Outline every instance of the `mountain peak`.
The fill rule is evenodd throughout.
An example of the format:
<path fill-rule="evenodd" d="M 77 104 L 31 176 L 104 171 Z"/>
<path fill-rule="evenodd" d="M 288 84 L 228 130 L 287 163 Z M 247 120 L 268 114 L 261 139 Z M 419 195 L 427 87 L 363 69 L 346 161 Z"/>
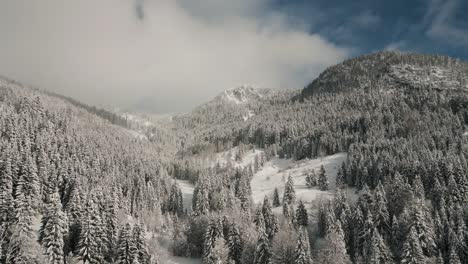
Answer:
<path fill-rule="evenodd" d="M 218 94 L 217 99 L 237 104 L 241 104 L 246 103 L 252 100 L 258 99 L 263 97 L 263 94 L 261 90 L 251 85 L 242 85 L 237 87 L 226 90 L 219 95 Z"/>

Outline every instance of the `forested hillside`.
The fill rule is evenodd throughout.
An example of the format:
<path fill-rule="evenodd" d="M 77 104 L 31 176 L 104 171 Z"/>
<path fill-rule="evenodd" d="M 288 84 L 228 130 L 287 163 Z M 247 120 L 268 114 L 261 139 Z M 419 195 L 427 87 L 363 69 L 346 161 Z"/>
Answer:
<path fill-rule="evenodd" d="M 180 259 L 207 264 L 222 263 L 237 264 L 376 263 L 468 263 L 468 141 L 466 129 L 468 122 L 468 68 L 465 62 L 441 56 L 381 52 L 348 60 L 326 70 L 303 90 L 277 91 L 244 86 L 227 91 L 189 113 L 181 114 L 143 126 L 127 121 L 125 127 L 114 125 L 108 119 L 79 104 L 4 80 L 0 84 L 0 220 L 0 263 L 179 263 Z M 145 139 L 135 136 L 132 127 L 144 128 Z"/>
<path fill-rule="evenodd" d="M 86 263 L 112 262 L 122 257 L 121 240 L 118 236 L 128 229 L 121 221 L 121 214 L 136 215 L 149 218 L 161 213 L 161 206 L 168 197 L 171 184 L 165 164 L 174 150 L 160 148 L 134 138 L 125 130 L 65 100 L 47 95 L 3 79 L 0 84 L 0 159 L 1 191 L 0 208 L 1 230 L 0 234 L 1 250 L 0 260 L 4 263 L 62 263 L 66 260 L 79 259 Z M 147 241 L 139 227 L 135 226 L 133 239 Z M 138 250 L 142 262 L 150 259 L 150 251 Z M 36 234 L 38 220 L 40 235 Z"/>

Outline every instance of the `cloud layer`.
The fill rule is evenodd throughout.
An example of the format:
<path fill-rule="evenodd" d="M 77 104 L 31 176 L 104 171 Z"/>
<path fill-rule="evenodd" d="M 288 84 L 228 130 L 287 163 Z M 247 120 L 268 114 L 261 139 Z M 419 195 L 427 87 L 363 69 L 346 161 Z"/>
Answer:
<path fill-rule="evenodd" d="M 0 74 L 34 85 L 62 93 L 93 104 L 162 112 L 185 111 L 226 89 L 245 83 L 274 88 L 299 88 L 303 86 L 327 66 L 338 62 L 348 55 L 348 50 L 335 46 L 319 35 L 310 33 L 298 23 L 292 24 L 285 14 L 273 11 L 268 0 L 244 0 L 232 1 L 210 0 L 193 1 L 189 0 L 84 0 L 76 1 L 46 0 L 38 1 L 16 0 L 0 2 Z"/>

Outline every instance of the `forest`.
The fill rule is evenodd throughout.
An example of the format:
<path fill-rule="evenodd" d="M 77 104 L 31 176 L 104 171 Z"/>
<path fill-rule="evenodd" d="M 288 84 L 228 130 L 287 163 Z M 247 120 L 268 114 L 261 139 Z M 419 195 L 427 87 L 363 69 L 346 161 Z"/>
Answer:
<path fill-rule="evenodd" d="M 220 264 L 407 263 L 468 264 L 468 63 L 444 56 L 413 54 L 386 51 L 350 59 L 329 68 L 302 90 L 247 92 L 245 102 L 231 102 L 221 95 L 189 112 L 137 127 L 144 138 L 134 137 L 133 123 L 117 113 L 89 106 L 69 98 L 29 87 L 7 79 L 0 79 L 0 263 L 123 263 L 127 264 L 186 263 Z"/>

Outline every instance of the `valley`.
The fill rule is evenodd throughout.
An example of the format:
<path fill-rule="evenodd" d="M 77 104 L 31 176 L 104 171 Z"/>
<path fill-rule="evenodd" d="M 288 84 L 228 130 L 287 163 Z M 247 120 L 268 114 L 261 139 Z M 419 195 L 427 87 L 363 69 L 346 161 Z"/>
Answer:
<path fill-rule="evenodd" d="M 6 79 L 0 80 L 0 263 L 109 263 L 228 264 L 333 263 L 458 263 L 467 260 L 468 142 L 466 128 L 468 124 L 467 89 L 468 63 L 448 57 L 384 51 L 347 60 L 326 70 L 302 90 L 272 90 L 243 85 L 223 92 L 189 112 L 160 116 L 120 110 L 99 109 Z"/>

